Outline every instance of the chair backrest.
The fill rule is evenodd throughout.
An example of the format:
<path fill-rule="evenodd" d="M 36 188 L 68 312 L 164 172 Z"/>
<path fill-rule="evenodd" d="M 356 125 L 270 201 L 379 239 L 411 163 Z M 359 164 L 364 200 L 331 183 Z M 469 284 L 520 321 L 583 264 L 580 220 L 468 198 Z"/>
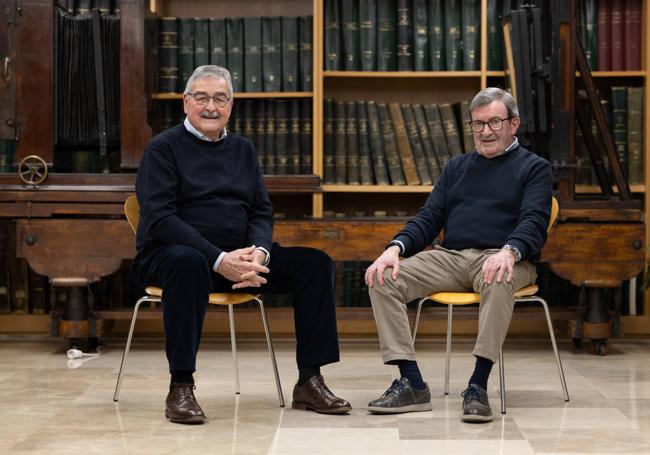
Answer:
<path fill-rule="evenodd" d="M 556 220 L 559 213 L 559 203 L 557 199 L 553 196 L 552 199 L 552 203 L 551 214 L 549 224 L 546 232 L 550 231 L 551 228 L 554 224 Z M 137 205 L 137 200 L 136 203 Z"/>
<path fill-rule="evenodd" d="M 136 233 L 139 222 L 140 217 L 139 208 L 139 204 L 136 195 L 130 195 L 126 200 L 124 204 L 124 212 L 126 216 L 128 222 L 134 233 Z"/>

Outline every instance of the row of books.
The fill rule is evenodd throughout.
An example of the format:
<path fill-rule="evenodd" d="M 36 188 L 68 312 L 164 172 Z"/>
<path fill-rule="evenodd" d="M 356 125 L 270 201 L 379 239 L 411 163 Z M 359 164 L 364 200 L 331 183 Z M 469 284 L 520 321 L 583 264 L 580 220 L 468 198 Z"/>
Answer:
<path fill-rule="evenodd" d="M 326 70 L 375 71 L 439 71 L 478 70 L 480 62 L 480 44 L 481 0 L 326 0 L 324 21 L 325 39 L 324 59 Z M 500 22 L 503 13 L 501 0 L 487 0 L 488 20 L 488 69 L 502 69 L 502 55 L 503 41 Z"/>
<path fill-rule="evenodd" d="M 230 71 L 234 90 L 240 92 L 312 91 L 313 57 L 312 47 L 313 39 L 313 16 L 296 17 L 260 17 L 192 18 L 162 17 L 159 23 L 158 83 L 160 92 L 183 92 L 187 81 L 196 67 L 209 64 L 225 67 Z"/>
<path fill-rule="evenodd" d="M 602 99 L 601 103 L 609 123 L 615 149 L 622 167 L 624 176 L 629 184 L 643 184 L 644 153 L 643 140 L 643 109 L 644 91 L 643 87 L 613 86 L 607 98 Z M 577 127 L 576 148 L 576 159 L 578 166 L 576 182 L 580 184 L 598 184 L 582 132 Z M 595 136 L 597 132 L 595 122 L 592 122 L 592 132 Z M 605 156 L 605 167 L 609 167 Z M 597 135 L 595 140 L 600 141 Z"/>
<path fill-rule="evenodd" d="M 469 100 L 457 103 L 425 104 L 378 103 L 374 101 L 338 101 L 327 99 L 324 106 L 324 183 L 331 184 L 432 185 L 450 158 L 473 150 L 473 139 L 469 123 Z"/>
<path fill-rule="evenodd" d="M 641 24 L 642 0 L 580 0 L 578 4 L 579 11 L 577 17 L 578 35 L 586 53 L 588 62 L 592 70 L 607 71 L 628 71 L 641 69 Z"/>

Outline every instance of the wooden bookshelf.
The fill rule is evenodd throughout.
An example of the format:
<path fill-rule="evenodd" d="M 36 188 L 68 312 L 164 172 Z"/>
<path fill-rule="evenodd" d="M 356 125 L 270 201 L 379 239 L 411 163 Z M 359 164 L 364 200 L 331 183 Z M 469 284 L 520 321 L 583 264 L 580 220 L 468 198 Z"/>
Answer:
<path fill-rule="evenodd" d="M 329 193 L 430 193 L 433 187 L 430 185 L 348 185 L 324 184 L 320 186 L 324 192 Z"/>
<path fill-rule="evenodd" d="M 333 78 L 337 77 L 342 78 L 474 78 L 481 77 L 481 71 L 323 71 L 323 77 L 328 78 Z"/>

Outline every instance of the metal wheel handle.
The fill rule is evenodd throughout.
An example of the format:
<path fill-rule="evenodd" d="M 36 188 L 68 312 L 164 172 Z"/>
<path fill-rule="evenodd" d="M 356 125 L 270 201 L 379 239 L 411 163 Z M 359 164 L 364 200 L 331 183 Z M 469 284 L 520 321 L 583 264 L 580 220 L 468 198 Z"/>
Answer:
<path fill-rule="evenodd" d="M 37 155 L 29 155 L 21 160 L 18 167 L 18 173 L 20 178 L 25 184 L 32 185 L 38 185 L 46 180 L 48 173 L 48 169 L 47 164 L 44 159 Z"/>

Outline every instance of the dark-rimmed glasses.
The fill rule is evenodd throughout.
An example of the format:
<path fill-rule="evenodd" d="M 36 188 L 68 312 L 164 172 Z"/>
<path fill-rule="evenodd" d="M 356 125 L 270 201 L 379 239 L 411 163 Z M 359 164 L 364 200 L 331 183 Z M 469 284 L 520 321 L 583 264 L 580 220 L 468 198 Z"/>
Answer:
<path fill-rule="evenodd" d="M 507 117 L 502 119 L 498 118 L 494 118 L 486 122 L 479 120 L 473 120 L 468 122 L 473 132 L 478 133 L 482 132 L 486 124 L 492 131 L 496 131 L 500 130 L 503 126 L 504 121 L 512 119 L 514 117 Z"/>

